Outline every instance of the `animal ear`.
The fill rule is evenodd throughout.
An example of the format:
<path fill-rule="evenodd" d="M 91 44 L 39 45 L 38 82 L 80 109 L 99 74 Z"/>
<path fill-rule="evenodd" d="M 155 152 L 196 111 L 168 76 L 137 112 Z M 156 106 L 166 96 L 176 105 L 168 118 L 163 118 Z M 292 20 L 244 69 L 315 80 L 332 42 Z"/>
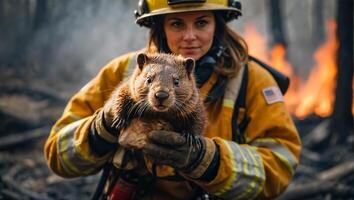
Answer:
<path fill-rule="evenodd" d="M 187 58 L 184 60 L 184 64 L 186 68 L 188 75 L 189 75 L 193 72 L 195 65 L 195 60 L 192 58 Z"/>
<path fill-rule="evenodd" d="M 140 69 L 141 70 L 142 70 L 144 66 L 147 62 L 148 60 L 148 56 L 144 53 L 139 53 L 137 57 L 137 62 Z"/>

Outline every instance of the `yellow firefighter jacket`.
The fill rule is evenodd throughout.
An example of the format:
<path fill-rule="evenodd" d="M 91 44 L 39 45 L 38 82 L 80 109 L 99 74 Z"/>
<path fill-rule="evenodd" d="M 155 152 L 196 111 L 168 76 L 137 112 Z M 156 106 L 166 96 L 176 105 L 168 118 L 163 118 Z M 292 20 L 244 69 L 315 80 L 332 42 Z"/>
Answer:
<path fill-rule="evenodd" d="M 236 91 L 240 82 L 236 80 L 230 81 L 220 108 L 215 110 L 212 105 L 207 109 L 209 117 L 205 136 L 211 138 L 218 145 L 220 152 L 220 159 L 219 168 L 216 176 L 211 182 L 204 182 L 193 179 L 189 181 L 198 185 L 209 193 L 225 199 L 266 199 L 275 197 L 285 190 L 292 178 L 296 167 L 299 161 L 301 146 L 297 131 L 289 114 L 286 109 L 275 80 L 266 70 L 251 60 L 248 64 L 248 81 L 245 110 L 238 112 L 245 114 L 250 119 L 244 133 L 245 143 L 239 144 L 232 140 L 232 117 Z M 64 177 L 72 177 L 83 176 L 97 173 L 105 163 L 112 158 L 113 152 L 102 157 L 97 156 L 89 149 L 88 136 L 91 122 L 95 119 L 97 110 L 101 108 L 114 89 L 124 78 L 128 74 L 130 63 L 135 58 L 135 51 L 117 58 L 101 69 L 98 75 L 71 98 L 61 117 L 52 128 L 50 135 L 46 142 L 44 151 L 49 167 L 57 174 Z M 161 179 L 157 183 L 156 197 L 160 195 L 161 199 L 187 199 L 191 194 L 189 185 Z M 209 80 L 200 88 L 201 95 L 205 97 L 216 81 L 216 75 L 213 74 Z M 168 172 L 157 172 L 162 176 L 168 176 Z"/>

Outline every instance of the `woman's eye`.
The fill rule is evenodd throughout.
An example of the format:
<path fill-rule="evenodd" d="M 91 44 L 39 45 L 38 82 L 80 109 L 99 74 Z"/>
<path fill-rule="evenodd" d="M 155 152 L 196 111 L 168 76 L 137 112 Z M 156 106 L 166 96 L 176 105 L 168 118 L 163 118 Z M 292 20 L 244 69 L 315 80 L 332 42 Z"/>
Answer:
<path fill-rule="evenodd" d="M 204 27 L 209 23 L 205 20 L 201 20 L 196 22 L 198 28 L 199 27 Z"/>
<path fill-rule="evenodd" d="M 174 79 L 174 84 L 175 86 L 179 86 L 180 82 L 179 79 Z"/>
<path fill-rule="evenodd" d="M 171 26 L 175 28 L 179 28 L 182 27 L 183 24 L 182 23 L 178 21 L 175 21 L 171 23 Z"/>

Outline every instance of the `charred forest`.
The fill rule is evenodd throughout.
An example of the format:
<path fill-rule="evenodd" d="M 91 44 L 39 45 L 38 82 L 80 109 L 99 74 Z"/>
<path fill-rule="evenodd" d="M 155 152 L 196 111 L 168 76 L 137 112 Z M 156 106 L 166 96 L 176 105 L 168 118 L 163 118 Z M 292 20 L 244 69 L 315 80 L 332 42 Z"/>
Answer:
<path fill-rule="evenodd" d="M 138 1 L 93 0 L 62 1 L 58 0 L 0 0 L 0 169 L 0 199 L 64 199 L 88 199 L 93 194 L 100 175 L 68 179 L 57 176 L 48 168 L 43 153 L 44 142 L 49 136 L 51 127 L 61 115 L 70 97 L 94 77 L 103 66 L 116 57 L 125 53 L 143 48 L 147 45 L 148 29 L 135 24 L 134 12 Z M 283 195 L 277 198 L 282 200 L 301 199 L 329 200 L 334 199 L 354 199 L 354 130 L 353 126 L 354 100 L 353 92 L 354 88 L 354 40 L 354 6 L 352 0 L 294 0 L 241 0 L 243 15 L 240 19 L 230 22 L 230 26 L 239 32 L 247 42 L 250 54 L 268 64 L 289 77 L 291 82 L 285 97 L 285 102 L 299 132 L 302 142 L 301 160 L 292 182 Z"/>

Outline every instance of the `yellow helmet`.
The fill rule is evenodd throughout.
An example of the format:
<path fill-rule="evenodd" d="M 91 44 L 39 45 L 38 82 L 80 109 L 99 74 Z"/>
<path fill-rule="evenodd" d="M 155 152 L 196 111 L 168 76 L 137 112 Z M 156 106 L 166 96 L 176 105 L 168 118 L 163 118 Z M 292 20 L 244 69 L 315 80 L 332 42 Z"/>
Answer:
<path fill-rule="evenodd" d="M 172 13 L 176 13 L 192 11 L 201 11 L 206 10 L 217 11 L 221 11 L 226 22 L 227 22 L 233 19 L 237 19 L 241 14 L 241 3 L 237 0 L 139 0 L 138 9 L 139 10 L 135 10 L 136 23 L 142 26 L 150 27 L 153 23 L 153 17 L 155 16 L 167 14 Z"/>

